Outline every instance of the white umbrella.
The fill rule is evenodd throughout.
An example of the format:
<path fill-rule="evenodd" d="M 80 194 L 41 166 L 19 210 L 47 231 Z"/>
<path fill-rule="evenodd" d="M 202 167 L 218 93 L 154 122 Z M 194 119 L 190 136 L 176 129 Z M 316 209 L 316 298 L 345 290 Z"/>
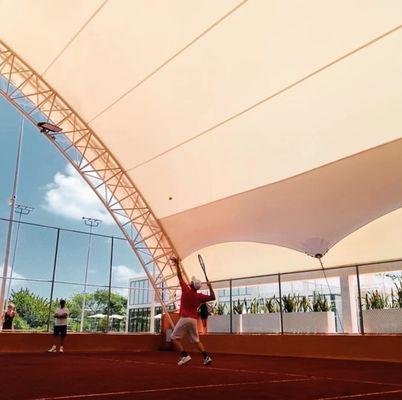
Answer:
<path fill-rule="evenodd" d="M 124 319 L 124 316 L 119 315 L 115 314 L 111 315 L 108 317 L 111 319 L 116 319 L 120 320 Z"/>
<path fill-rule="evenodd" d="M 103 318 L 107 316 L 103 314 L 96 314 L 94 315 L 88 316 L 88 318 Z"/>

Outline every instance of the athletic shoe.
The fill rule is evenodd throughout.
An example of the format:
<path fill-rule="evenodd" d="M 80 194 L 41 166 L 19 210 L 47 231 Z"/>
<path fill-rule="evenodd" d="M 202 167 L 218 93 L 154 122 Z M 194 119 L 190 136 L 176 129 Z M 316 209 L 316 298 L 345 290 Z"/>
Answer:
<path fill-rule="evenodd" d="M 60 353 L 63 353 L 64 351 L 63 346 L 61 346 L 59 350 Z"/>
<path fill-rule="evenodd" d="M 210 356 L 206 356 L 204 359 L 203 363 L 204 365 L 208 365 L 212 363 L 212 358 Z"/>
<path fill-rule="evenodd" d="M 53 352 L 57 352 L 57 349 L 55 345 L 54 345 L 47 351 L 51 353 Z"/>
<path fill-rule="evenodd" d="M 180 366 L 185 364 L 191 360 L 191 356 L 187 355 L 188 356 L 181 357 L 177 364 Z"/>

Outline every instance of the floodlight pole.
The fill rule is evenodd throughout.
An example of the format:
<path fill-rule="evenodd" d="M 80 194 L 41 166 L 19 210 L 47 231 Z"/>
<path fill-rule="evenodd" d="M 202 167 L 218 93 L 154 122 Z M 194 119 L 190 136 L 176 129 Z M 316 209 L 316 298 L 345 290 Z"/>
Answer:
<path fill-rule="evenodd" d="M 17 229 L 12 258 L 11 264 L 11 268 L 9 281 L 7 294 L 6 298 L 8 302 L 10 301 L 10 297 L 13 277 L 15 261 L 17 247 L 18 245 L 20 227 L 20 223 L 23 215 L 29 215 L 34 209 L 34 207 L 27 206 L 25 205 L 17 204 L 15 208 L 15 213 L 17 213 L 18 214 Z"/>
<path fill-rule="evenodd" d="M 7 237 L 3 267 L 2 280 L 0 292 L 0 310 L 3 311 L 5 307 L 5 295 L 6 285 L 8 273 L 8 268 L 10 252 L 12 236 L 13 222 L 13 217 L 15 208 L 15 204 L 17 192 L 19 173 L 21 152 L 22 148 L 23 131 L 24 127 L 24 118 L 22 118 L 20 128 L 15 169 L 13 187 L 12 194 L 9 202 L 10 208 L 10 212 L 8 228 Z"/>
<path fill-rule="evenodd" d="M 86 262 L 85 278 L 83 294 L 82 308 L 81 315 L 80 328 L 80 332 L 83 332 L 84 321 L 84 317 L 86 301 L 86 293 L 88 273 L 90 255 L 92 236 L 92 231 L 94 227 L 98 227 L 101 223 L 102 221 L 99 219 L 92 218 L 86 217 L 82 217 L 83 222 L 84 221 L 85 225 L 89 226 L 89 237 L 87 253 Z"/>

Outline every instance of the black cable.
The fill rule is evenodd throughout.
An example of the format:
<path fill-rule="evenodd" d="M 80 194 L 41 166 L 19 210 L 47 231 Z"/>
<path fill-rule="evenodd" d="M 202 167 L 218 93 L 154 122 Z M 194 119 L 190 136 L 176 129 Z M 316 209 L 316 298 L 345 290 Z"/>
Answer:
<path fill-rule="evenodd" d="M 318 253 L 313 256 L 317 259 L 318 259 L 327 285 L 330 296 L 330 302 L 332 306 L 332 298 L 334 298 L 334 310 L 336 315 L 338 315 L 338 317 L 341 329 L 342 329 L 342 332 L 344 332 L 343 324 L 336 306 L 335 296 L 332 293 L 329 283 L 324 266 L 322 260 L 323 255 L 320 253 Z"/>

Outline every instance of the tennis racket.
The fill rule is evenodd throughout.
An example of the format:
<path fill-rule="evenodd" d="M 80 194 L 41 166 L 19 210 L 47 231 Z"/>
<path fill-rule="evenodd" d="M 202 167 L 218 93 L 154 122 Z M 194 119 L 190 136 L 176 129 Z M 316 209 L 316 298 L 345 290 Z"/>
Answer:
<path fill-rule="evenodd" d="M 201 267 L 204 273 L 205 278 L 208 283 L 209 281 L 209 280 L 207 276 L 205 265 L 201 255 L 199 253 L 198 255 L 198 259 Z"/>

